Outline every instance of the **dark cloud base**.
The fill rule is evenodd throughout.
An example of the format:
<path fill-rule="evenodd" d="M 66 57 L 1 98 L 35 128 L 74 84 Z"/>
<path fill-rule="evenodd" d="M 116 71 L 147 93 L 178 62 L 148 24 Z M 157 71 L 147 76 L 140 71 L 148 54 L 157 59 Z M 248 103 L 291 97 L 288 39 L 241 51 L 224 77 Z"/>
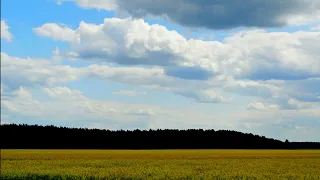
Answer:
<path fill-rule="evenodd" d="M 212 29 L 227 29 L 239 27 L 281 27 L 287 25 L 287 18 L 294 15 L 300 15 L 307 16 L 311 15 L 316 11 L 320 9 L 320 3 L 316 0 L 240 0 L 242 1 L 236 0 L 178 0 L 174 1 L 168 0 L 118 0 L 117 3 L 121 10 L 124 10 L 134 17 L 139 18 L 145 17 L 149 15 L 166 17 L 170 20 L 182 25 L 192 27 L 198 27 Z"/>

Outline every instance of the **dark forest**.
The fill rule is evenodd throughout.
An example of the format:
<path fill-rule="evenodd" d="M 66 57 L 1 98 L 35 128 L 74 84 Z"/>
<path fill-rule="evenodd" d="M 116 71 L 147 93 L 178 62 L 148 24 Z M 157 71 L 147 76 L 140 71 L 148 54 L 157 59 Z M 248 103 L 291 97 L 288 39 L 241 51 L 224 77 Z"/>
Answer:
<path fill-rule="evenodd" d="M 119 130 L 115 131 L 107 130 L 79 128 L 71 128 L 50 126 L 5 124 L 7 125 L 1 125 L 1 139 L 0 143 L 1 149 L 320 149 L 320 142 L 295 142 L 283 141 L 256 135 L 228 130 L 204 130 L 200 129 L 178 130 L 172 130 L 168 129 L 160 130 L 135 130 L 131 131 Z"/>

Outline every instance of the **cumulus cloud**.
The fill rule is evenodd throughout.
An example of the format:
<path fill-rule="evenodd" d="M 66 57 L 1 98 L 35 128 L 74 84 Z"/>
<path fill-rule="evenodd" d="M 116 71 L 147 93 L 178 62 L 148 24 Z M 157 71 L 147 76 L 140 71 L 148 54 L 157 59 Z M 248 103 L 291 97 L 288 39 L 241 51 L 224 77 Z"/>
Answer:
<path fill-rule="evenodd" d="M 197 100 L 199 99 L 199 93 L 203 95 L 202 91 L 207 89 L 211 86 L 200 81 L 190 81 L 182 79 L 177 79 L 171 76 L 167 76 L 162 68 L 155 67 L 151 68 L 133 67 L 115 67 L 104 65 L 99 65 L 95 64 L 85 67 L 78 68 L 62 65 L 57 65 L 50 61 L 42 59 L 21 58 L 11 57 L 4 53 L 1 53 L 1 70 L 2 74 L 1 83 L 5 84 L 9 89 L 13 90 L 17 89 L 21 86 L 27 87 L 46 86 L 53 86 L 58 84 L 62 84 L 86 78 L 98 79 L 108 81 L 118 82 L 148 89 L 166 91 L 185 96 L 185 97 Z M 220 102 L 212 99 L 219 99 L 222 101 L 223 97 L 215 93 L 205 93 L 205 96 L 201 95 L 201 101 Z M 62 88 L 54 89 L 44 89 L 50 96 L 55 97 L 55 94 L 64 92 L 65 95 L 70 97 L 75 92 L 69 92 L 69 94 Z M 203 90 L 199 90 L 200 86 Z M 204 98 L 211 98 L 207 100 Z M 221 80 L 217 79 L 215 80 L 219 81 Z"/>
<path fill-rule="evenodd" d="M 9 31 L 9 27 L 7 23 L 3 20 L 1 20 L 1 38 L 2 38 L 10 42 L 12 40 L 13 36 Z"/>
<path fill-rule="evenodd" d="M 320 77 L 320 53 L 317 49 L 320 36 L 320 31 L 276 32 L 269 32 L 262 30 L 249 30 L 236 33 L 227 37 L 222 41 L 206 41 L 194 39 L 187 39 L 175 31 L 168 31 L 165 26 L 157 25 L 150 25 L 142 20 L 132 19 L 109 18 L 104 20 L 104 23 L 98 25 L 81 22 L 79 28 L 73 31 L 75 36 L 79 38 L 79 43 L 71 43 L 67 49 L 62 50 L 60 54 L 66 58 L 115 63 L 128 66 L 134 65 L 155 66 L 162 67 L 166 75 L 179 78 L 193 80 L 207 80 L 211 78 L 222 74 L 236 77 L 242 79 L 244 78 L 252 80 L 291 80 L 306 79 Z"/>
<path fill-rule="evenodd" d="M 189 80 L 177 78 L 172 77 L 165 74 L 163 69 L 154 67 L 154 68 L 128 67 L 114 67 L 99 65 L 92 65 L 84 69 L 84 73 L 86 74 L 86 77 L 104 80 L 124 83 L 148 89 L 165 91 L 184 96 L 184 97 L 193 99 L 199 102 L 215 103 L 226 102 L 230 100 L 221 96 L 218 91 L 214 91 L 212 87 L 220 85 L 220 83 L 223 83 L 224 79 L 218 79 L 222 77 L 216 77 L 211 80 L 215 83 L 205 83 L 202 81 Z M 128 92 L 125 93 L 128 94 Z"/>
<path fill-rule="evenodd" d="M 54 23 L 49 23 L 42 25 L 43 26 L 37 28 L 33 28 L 33 31 L 38 35 L 44 37 L 49 37 L 55 40 L 58 40 L 71 42 L 75 43 L 79 41 L 79 38 L 75 32 L 75 31 L 67 27 L 62 27 Z"/>
<path fill-rule="evenodd" d="M 237 33 L 225 39 L 224 42 L 231 45 L 238 50 L 241 54 L 240 56 L 232 58 L 230 63 L 227 61 L 229 68 L 233 68 L 235 76 L 243 78 L 247 78 L 255 80 L 260 80 L 279 79 L 283 80 L 306 79 L 313 77 L 319 77 L 320 73 L 320 61 L 318 60 L 320 56 L 318 49 L 318 41 L 320 41 L 320 32 L 299 31 L 291 33 L 287 32 L 267 32 L 263 30 L 253 30 L 251 31 L 246 31 Z"/>
<path fill-rule="evenodd" d="M 303 105 L 299 105 L 295 106 L 294 103 L 288 103 L 290 99 L 294 99 L 300 103 L 314 103 L 319 102 L 320 90 L 318 85 L 320 78 L 312 78 L 297 80 L 261 80 L 257 81 L 251 80 L 240 80 L 224 75 L 218 75 L 208 80 L 191 80 L 176 78 L 166 74 L 164 69 L 157 67 L 148 68 L 138 67 L 115 67 L 104 65 L 99 65 L 95 64 L 85 67 L 78 68 L 62 65 L 56 65 L 49 61 L 41 59 L 24 59 L 11 57 L 4 53 L 1 53 L 1 70 L 2 74 L 1 83 L 6 86 L 6 89 L 16 90 L 21 86 L 29 87 L 44 86 L 52 86 L 66 83 L 84 78 L 89 78 L 122 83 L 148 89 L 166 91 L 192 99 L 200 103 L 220 103 L 231 102 L 233 94 L 237 94 L 243 96 L 250 96 L 265 99 L 269 99 L 271 104 L 277 104 L 283 109 L 290 109 L 294 108 L 299 109 L 309 106 Z M 134 93 L 122 92 L 121 94 L 133 95 Z"/>
<path fill-rule="evenodd" d="M 76 80 L 81 77 L 81 69 L 73 68 L 69 66 L 57 65 L 53 65 L 50 61 L 42 59 L 37 59 L 25 58 L 27 59 L 12 57 L 6 54 L 1 52 L 1 82 L 7 86 L 12 89 L 17 89 L 21 86 L 27 86 L 48 85 L 52 85 L 58 83 L 64 83 Z"/>
<path fill-rule="evenodd" d="M 152 16 L 165 18 L 182 25 L 190 27 L 199 27 L 213 29 L 224 29 L 240 27 L 280 27 L 288 25 L 299 25 L 314 22 L 320 20 L 320 3 L 316 0 L 292 0 L 288 1 L 268 0 L 269 1 L 261 0 L 252 1 L 250 0 L 244 0 L 240 1 L 236 0 L 229 0 L 221 1 L 219 0 L 203 1 L 177 0 L 173 2 L 169 0 L 157 0 L 153 1 L 147 0 L 104 0 L 106 1 L 94 0 L 90 1 L 86 0 L 67 0 L 69 1 L 73 1 L 83 8 L 92 8 L 108 10 L 116 10 L 117 13 L 122 16 L 128 14 L 133 17 L 138 18 L 148 17 Z M 65 0 L 57 0 L 60 3 Z"/>
<path fill-rule="evenodd" d="M 95 65 L 79 68 L 53 64 L 46 60 L 28 58 L 24 59 L 12 57 L 1 53 L 1 70 L 2 74 L 1 83 L 1 102 L 2 110 L 1 117 L 5 118 L 6 122 L 13 123 L 16 116 L 33 119 L 52 119 L 51 122 L 60 123 L 82 124 L 84 126 L 106 126 L 114 128 L 181 128 L 199 128 L 232 129 L 252 132 L 256 129 L 265 130 L 272 126 L 284 124 L 289 119 L 294 119 L 299 128 L 293 127 L 282 127 L 283 134 L 274 135 L 263 132 L 271 137 L 288 138 L 288 132 L 296 132 L 313 126 L 306 124 L 298 124 L 302 121 L 307 122 L 311 119 L 316 119 L 320 118 L 319 109 L 319 87 L 317 86 L 319 79 L 315 78 L 306 80 L 282 81 L 277 80 L 269 81 L 241 81 L 225 76 L 218 76 L 207 81 L 199 81 L 174 78 L 165 74 L 163 69 L 159 68 L 125 67 L 114 67 L 103 65 Z M 118 82 L 132 85 L 136 87 L 166 91 L 181 95 L 194 100 L 199 103 L 213 103 L 230 102 L 231 98 L 226 98 L 218 94 L 225 92 L 247 96 L 258 97 L 262 99 L 247 106 L 251 109 L 255 109 L 260 111 L 241 112 L 244 114 L 230 110 L 219 113 L 215 112 L 211 114 L 198 111 L 182 109 L 173 110 L 152 105 L 128 104 L 103 100 L 96 100 L 88 98 L 79 91 L 65 87 L 53 86 L 80 79 L 84 77 Z M 44 95 L 56 99 L 53 101 L 37 100 L 27 88 L 35 88 L 36 85 L 42 86 Z M 239 119 L 250 118 L 262 121 L 256 122 L 238 122 Z M 269 122 L 270 119 L 279 119 L 275 122 Z M 194 119 L 201 119 L 201 121 L 194 121 Z"/>
<path fill-rule="evenodd" d="M 27 89 L 23 87 L 19 87 L 19 89 L 17 89 L 11 92 L 7 93 L 4 94 L 6 95 L 1 96 L 1 106 L 2 112 L 3 114 L 7 114 L 7 110 L 8 111 L 12 113 L 18 113 L 18 114 L 23 111 L 25 111 L 25 115 L 28 116 L 35 116 L 40 113 L 41 109 L 41 105 L 40 107 L 39 101 L 33 99 L 32 95 Z M 36 111 L 27 111 L 28 106 L 34 106 L 32 107 L 38 110 Z"/>
<path fill-rule="evenodd" d="M 220 58 L 227 57 L 229 52 L 233 52 L 231 48 L 218 42 L 206 42 L 192 39 L 188 40 L 175 31 L 168 31 L 165 26 L 157 25 L 150 25 L 142 20 L 110 18 L 104 20 L 103 24 L 98 25 L 81 22 L 78 29 L 74 30 L 74 36 L 79 37 L 80 43 L 70 44 L 70 47 L 63 52 L 61 52 L 65 57 L 75 59 L 81 59 L 112 62 L 124 65 L 137 65 L 160 66 L 165 68 L 165 72 L 170 75 L 187 79 L 207 79 L 219 72 L 217 57 L 215 53 L 219 51 Z M 54 28 L 50 33 L 53 39 L 56 39 Z M 48 26 L 44 25 L 36 29 L 41 29 Z"/>

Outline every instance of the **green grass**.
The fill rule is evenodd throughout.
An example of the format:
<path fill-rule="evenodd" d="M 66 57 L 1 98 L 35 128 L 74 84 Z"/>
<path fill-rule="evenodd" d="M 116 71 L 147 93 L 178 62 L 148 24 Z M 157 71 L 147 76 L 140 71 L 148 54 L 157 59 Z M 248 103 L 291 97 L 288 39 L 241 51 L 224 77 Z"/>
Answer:
<path fill-rule="evenodd" d="M 1 150 L 1 179 L 258 179 L 320 179 L 320 151 L 314 150 L 217 150 L 143 150 L 139 151 L 121 150 Z"/>

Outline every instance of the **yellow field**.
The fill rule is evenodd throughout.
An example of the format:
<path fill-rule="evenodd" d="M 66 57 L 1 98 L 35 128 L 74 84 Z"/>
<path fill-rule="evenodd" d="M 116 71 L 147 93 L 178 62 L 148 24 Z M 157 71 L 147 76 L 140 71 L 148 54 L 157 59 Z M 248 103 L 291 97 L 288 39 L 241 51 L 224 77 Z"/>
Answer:
<path fill-rule="evenodd" d="M 320 151 L 314 150 L 252 150 L 142 150 L 138 151 L 122 150 L 1 150 L 1 179 L 259 179 L 320 179 Z"/>

